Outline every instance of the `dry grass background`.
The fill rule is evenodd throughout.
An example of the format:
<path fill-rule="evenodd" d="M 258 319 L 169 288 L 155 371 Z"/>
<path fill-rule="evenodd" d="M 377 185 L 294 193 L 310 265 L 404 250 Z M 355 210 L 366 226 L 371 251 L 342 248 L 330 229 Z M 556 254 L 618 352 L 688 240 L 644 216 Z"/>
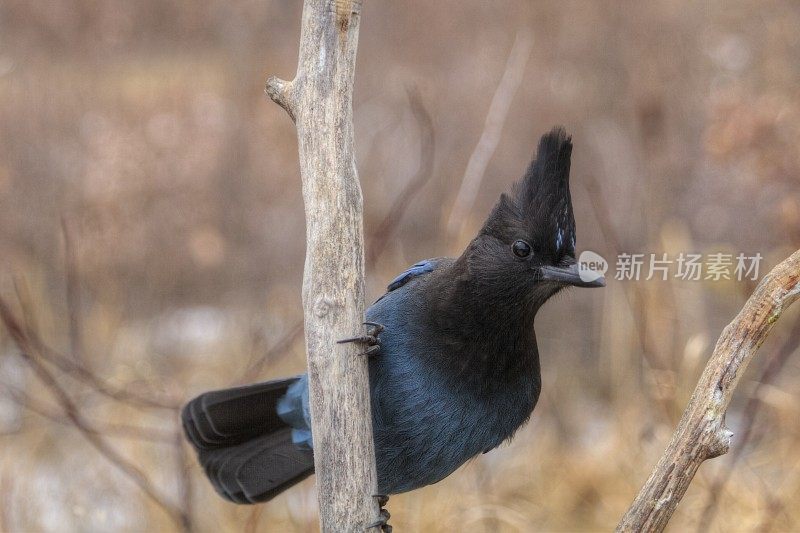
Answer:
<path fill-rule="evenodd" d="M 185 447 L 177 446 L 175 410 L 143 407 L 139 398 L 177 402 L 239 380 L 245 371 L 265 379 L 303 370 L 303 341 L 291 332 L 301 315 L 300 298 L 304 229 L 294 131 L 284 112 L 263 96 L 263 81 L 272 73 L 287 77 L 295 70 L 301 2 L 148 0 L 4 0 L 0 6 L 0 294 L 28 329 L 65 358 L 56 359 L 40 346 L 31 353 L 107 443 L 143 472 L 162 500 L 182 512 L 196 531 L 316 531 L 313 480 L 256 509 L 227 504 L 214 493 Z M 378 297 L 387 280 L 414 260 L 460 250 L 507 184 L 520 175 L 540 133 L 563 123 L 575 138 L 572 189 L 581 248 L 601 252 L 762 252 L 762 273 L 800 245 L 800 6 L 790 0 L 707 2 L 451 1 L 364 3 L 355 97 L 356 138 L 368 233 L 374 230 L 424 162 L 423 128 L 406 94 L 414 87 L 431 117 L 436 148 L 427 182 L 400 219 L 382 252 L 368 272 L 369 294 Z M 391 498 L 392 524 L 400 531 L 591 531 L 612 529 L 660 454 L 719 332 L 743 303 L 753 286 L 742 282 L 612 282 L 604 291 L 573 291 L 547 306 L 537 320 L 545 390 L 532 420 L 509 445 L 473 461 L 438 485 Z M 0 525 L 2 531 L 171 531 L 181 527 L 75 429 L 69 413 L 4 332 L 0 336 Z M 786 316 L 745 378 L 728 418 L 739 453 L 705 463 L 669 527 L 674 531 L 787 531 L 800 529 L 800 362 L 792 332 L 800 326 L 797 310 Z M 533 37 L 531 53 L 469 217 L 459 235 L 446 232 L 446 222 L 469 158 L 482 132 L 489 105 L 517 33 Z M 711 523 L 700 521 L 712 491 L 719 501 Z"/>

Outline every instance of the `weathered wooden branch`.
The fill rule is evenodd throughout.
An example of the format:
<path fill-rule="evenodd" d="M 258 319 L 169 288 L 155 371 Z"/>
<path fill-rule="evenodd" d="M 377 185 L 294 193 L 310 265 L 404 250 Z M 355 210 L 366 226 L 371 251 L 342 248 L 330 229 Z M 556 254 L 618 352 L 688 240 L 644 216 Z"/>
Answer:
<path fill-rule="evenodd" d="M 708 501 L 698 520 L 697 531 L 701 532 L 708 531 L 716 515 L 721 496 L 725 486 L 729 481 L 736 465 L 754 434 L 755 421 L 761 408 L 765 405 L 764 392 L 780 374 L 787 363 L 800 344 L 800 318 L 791 325 L 792 330 L 781 346 L 770 356 L 757 380 L 757 383 L 742 411 L 740 424 L 741 432 L 738 436 L 738 445 L 727 458 L 727 465 L 718 471 L 716 476 L 707 487 Z"/>
<path fill-rule="evenodd" d="M 335 341 L 362 331 L 364 316 L 364 273 L 362 196 L 355 165 L 352 117 L 352 91 L 361 7 L 361 0 L 304 0 L 298 68 L 294 81 L 285 81 L 270 76 L 266 89 L 267 94 L 289 113 L 297 128 L 300 165 L 305 206 L 307 250 L 303 286 L 304 321 L 310 382 L 310 402 L 313 431 L 315 466 L 322 531 L 361 531 L 378 519 L 378 505 L 372 496 L 377 490 L 367 368 L 365 358 L 357 356 L 359 349 L 351 344 L 338 345 Z"/>
<path fill-rule="evenodd" d="M 738 315 L 723 331 L 693 393 L 692 397 L 667 448 L 643 487 L 617 527 L 617 532 L 662 531 L 665 527 L 686 491 L 700 465 L 704 460 L 722 455 L 728 451 L 733 433 L 724 426 L 725 414 L 738 381 L 757 351 L 784 310 L 800 296 L 800 249 L 764 277 Z"/>

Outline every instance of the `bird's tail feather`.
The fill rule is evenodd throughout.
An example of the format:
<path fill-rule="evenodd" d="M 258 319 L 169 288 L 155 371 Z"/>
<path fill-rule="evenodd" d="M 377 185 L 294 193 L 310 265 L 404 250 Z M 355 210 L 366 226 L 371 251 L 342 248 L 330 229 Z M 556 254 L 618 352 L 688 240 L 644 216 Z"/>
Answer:
<path fill-rule="evenodd" d="M 182 412 L 182 422 L 188 439 L 197 451 L 199 460 L 216 490 L 225 498 L 236 503 L 254 503 L 266 501 L 313 473 L 313 454 L 310 450 L 299 447 L 292 442 L 292 428 L 277 415 L 276 408 L 277 402 L 298 377 L 205 393 L 187 403 Z"/>

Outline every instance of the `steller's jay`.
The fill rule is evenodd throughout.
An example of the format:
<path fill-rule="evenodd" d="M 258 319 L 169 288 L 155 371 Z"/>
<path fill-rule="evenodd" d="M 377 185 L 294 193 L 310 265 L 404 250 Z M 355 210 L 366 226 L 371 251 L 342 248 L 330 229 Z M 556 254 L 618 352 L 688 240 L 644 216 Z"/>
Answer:
<path fill-rule="evenodd" d="M 357 341 L 367 343 L 373 424 L 379 491 L 384 494 L 402 493 L 442 480 L 471 458 L 494 448 L 506 440 L 530 417 L 541 391 L 539 355 L 533 325 L 536 312 L 552 296 L 568 285 L 587 287 L 604 286 L 604 278 L 582 281 L 575 258 L 575 226 L 569 188 L 571 140 L 560 127 L 540 139 L 537 156 L 510 194 L 502 194 L 482 228 L 459 258 L 436 258 L 417 263 L 392 281 L 386 293 L 366 310 L 368 335 L 339 342 Z M 312 430 L 309 413 L 307 375 L 201 394 L 182 409 L 184 429 L 215 489 L 225 498 L 236 503 L 264 502 L 313 473 Z"/>

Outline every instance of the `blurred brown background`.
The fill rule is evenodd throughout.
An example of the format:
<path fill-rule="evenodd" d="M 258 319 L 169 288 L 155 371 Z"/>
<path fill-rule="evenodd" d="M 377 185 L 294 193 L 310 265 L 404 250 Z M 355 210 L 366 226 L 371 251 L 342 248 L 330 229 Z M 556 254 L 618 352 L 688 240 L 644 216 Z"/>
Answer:
<path fill-rule="evenodd" d="M 4 0 L 0 5 L 0 294 L 26 329 L 38 375 L 3 330 L 0 340 L 0 530 L 10 531 L 316 531 L 313 479 L 260 507 L 237 507 L 217 497 L 179 437 L 175 405 L 204 390 L 301 371 L 304 366 L 302 335 L 297 335 L 304 245 L 304 223 L 294 128 L 285 113 L 262 94 L 268 73 L 290 78 L 295 69 L 301 2 L 254 0 L 190 2 L 183 0 Z M 365 200 L 365 232 L 372 235 L 400 195 L 416 193 L 390 235 L 371 239 L 368 248 L 384 247 L 368 270 L 368 295 L 376 298 L 390 278 L 418 259 L 460 251 L 502 191 L 523 172 L 540 134 L 561 123 L 574 137 L 572 191 L 581 249 L 602 253 L 614 267 L 616 252 L 762 253 L 761 275 L 800 245 L 800 5 L 791 1 L 504 1 L 366 2 L 363 11 L 354 106 L 358 162 Z M 610 281 L 605 291 L 573 291 L 547 305 L 537 320 L 545 390 L 532 420 L 509 445 L 476 459 L 439 484 L 392 498 L 389 506 L 396 531 L 591 531 L 612 529 L 664 447 L 716 338 L 752 290 L 752 282 Z M 784 531 L 800 529 L 800 361 L 797 356 L 798 311 L 786 314 L 741 384 L 728 418 L 737 452 L 704 464 L 671 524 L 672 531 Z M 500 135 L 460 231 L 448 231 L 448 218 L 503 74 L 520 77 L 507 115 L 492 116 Z M 424 120 L 408 98 L 416 93 L 431 119 L 435 150 L 429 153 Z M 63 395 L 40 378 L 52 376 Z"/>

